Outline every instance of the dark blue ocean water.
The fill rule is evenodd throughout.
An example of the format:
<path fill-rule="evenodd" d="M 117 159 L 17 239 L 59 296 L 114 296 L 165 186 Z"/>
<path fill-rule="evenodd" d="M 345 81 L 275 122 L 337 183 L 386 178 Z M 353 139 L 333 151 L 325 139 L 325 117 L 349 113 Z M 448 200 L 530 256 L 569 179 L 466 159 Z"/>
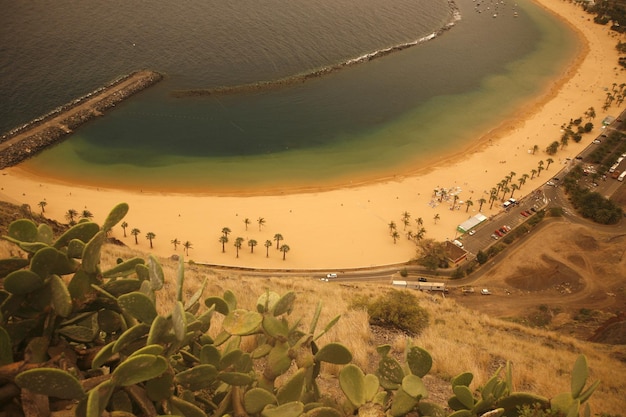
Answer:
<path fill-rule="evenodd" d="M 126 102 L 102 118 L 83 126 L 70 139 L 26 163 L 43 174 L 73 178 L 89 173 L 89 182 L 174 186 L 182 182 L 203 187 L 284 181 L 326 180 L 402 165 L 471 139 L 465 133 L 485 127 L 540 90 L 570 57 L 575 46 L 567 29 L 526 0 L 517 2 L 456 0 L 461 19 L 446 0 L 298 0 L 292 1 L 268 0 L 155 2 L 135 1 L 77 2 L 6 2 L 0 21 L 0 128 L 4 132 L 137 68 L 148 68 L 165 73 L 166 80 Z M 189 89 L 207 89 L 283 79 L 346 63 L 370 53 L 428 38 L 452 22 L 455 26 L 424 43 L 299 84 L 248 93 L 177 98 L 171 92 Z"/>

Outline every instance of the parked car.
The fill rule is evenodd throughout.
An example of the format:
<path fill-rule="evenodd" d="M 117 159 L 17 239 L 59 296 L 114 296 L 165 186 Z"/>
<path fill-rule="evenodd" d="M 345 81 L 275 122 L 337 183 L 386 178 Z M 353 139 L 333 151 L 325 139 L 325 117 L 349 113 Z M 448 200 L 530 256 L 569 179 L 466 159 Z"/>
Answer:
<path fill-rule="evenodd" d="M 499 230 L 495 230 L 494 232 L 498 237 L 502 237 L 503 235 L 501 231 Z"/>
<path fill-rule="evenodd" d="M 520 214 L 524 217 L 528 217 L 528 213 L 525 211 L 521 211 Z"/>
<path fill-rule="evenodd" d="M 498 240 L 499 238 L 496 234 L 492 234 L 491 237 L 492 238 L 495 240 Z M 626 213 L 625 214 L 626 216 Z"/>

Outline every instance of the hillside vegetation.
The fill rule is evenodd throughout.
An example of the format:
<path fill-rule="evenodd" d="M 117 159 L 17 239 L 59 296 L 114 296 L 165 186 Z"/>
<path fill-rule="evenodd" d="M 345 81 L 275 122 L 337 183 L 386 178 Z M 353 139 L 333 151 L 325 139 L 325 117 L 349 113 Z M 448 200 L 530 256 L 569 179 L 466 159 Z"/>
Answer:
<path fill-rule="evenodd" d="M 321 346 L 338 341 L 352 353 L 351 361 L 367 373 L 376 373 L 379 357 L 376 347 L 388 343 L 391 356 L 401 358 L 411 346 L 419 346 L 427 350 L 433 358 L 432 368 L 424 379 L 431 401 L 444 406 L 453 395 L 450 383 L 461 372 L 470 372 L 475 376 L 472 386 L 475 390 L 485 385 L 497 370 L 509 363 L 513 366 L 513 383 L 517 391 L 533 392 L 549 398 L 571 390 L 570 382 L 573 365 L 581 354 L 585 355 L 590 368 L 589 381 L 602 381 L 590 401 L 593 414 L 620 415 L 624 407 L 623 388 L 626 382 L 626 365 L 617 358 L 624 357 L 620 347 L 584 342 L 569 337 L 500 320 L 464 308 L 451 299 L 412 291 L 416 303 L 427 312 L 428 322 L 420 334 L 409 334 L 389 325 L 384 327 L 371 325 L 366 311 L 350 309 L 356 296 L 374 299 L 386 291 L 393 291 L 389 285 L 363 283 L 344 285 L 304 276 L 297 278 L 269 277 L 248 277 L 243 274 L 219 272 L 192 263 L 185 265 L 184 282 L 184 293 L 180 294 L 180 263 L 161 258 L 164 280 L 163 290 L 155 292 L 157 314 L 165 316 L 176 310 L 180 298 L 185 302 L 197 295 L 205 282 L 203 297 L 221 296 L 230 291 L 236 295 L 238 308 L 254 311 L 258 308 L 259 296 L 271 291 L 280 295 L 292 292 L 296 298 L 291 317 L 302 318 L 300 327 L 315 321 L 316 307 L 318 301 L 322 306 L 319 323 L 331 323 L 336 316 L 340 316 L 339 321 L 317 342 Z M 146 258 L 147 254 L 110 244 L 103 244 L 99 267 L 103 271 L 114 267 L 123 259 Z M 344 365 L 323 363 L 320 376 L 320 388 L 330 395 L 341 396 L 336 377 Z M 10 257 L 26 257 L 12 242 L 0 241 L 0 259 Z M 212 340 L 220 339 L 222 326 L 219 315 L 214 315 L 208 333 Z M 204 304 L 197 314 L 203 314 Z M 242 347 L 246 346 L 246 340 L 242 339 Z"/>

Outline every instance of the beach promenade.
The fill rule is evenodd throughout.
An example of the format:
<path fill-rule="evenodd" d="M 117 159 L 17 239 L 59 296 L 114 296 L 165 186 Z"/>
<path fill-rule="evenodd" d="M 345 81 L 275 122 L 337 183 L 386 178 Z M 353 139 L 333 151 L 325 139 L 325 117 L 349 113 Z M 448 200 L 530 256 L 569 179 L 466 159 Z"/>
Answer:
<path fill-rule="evenodd" d="M 140 70 L 115 80 L 111 83 L 56 109 L 51 112 L 9 132 L 0 138 L 0 169 L 16 165 L 46 148 L 57 143 L 83 124 L 96 117 L 100 116 L 120 102 L 154 84 L 162 79 L 162 75 L 156 72 L 147 70 Z"/>

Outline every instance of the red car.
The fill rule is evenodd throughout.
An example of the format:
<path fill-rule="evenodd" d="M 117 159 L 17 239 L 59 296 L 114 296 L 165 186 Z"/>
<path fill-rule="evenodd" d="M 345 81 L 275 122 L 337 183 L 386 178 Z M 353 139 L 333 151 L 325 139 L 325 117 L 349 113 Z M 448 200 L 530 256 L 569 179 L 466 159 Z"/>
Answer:
<path fill-rule="evenodd" d="M 520 214 L 525 217 L 528 217 L 528 213 L 525 211 L 521 211 Z"/>
<path fill-rule="evenodd" d="M 502 237 L 503 235 L 501 231 L 499 230 L 495 230 L 494 232 L 497 236 Z"/>

